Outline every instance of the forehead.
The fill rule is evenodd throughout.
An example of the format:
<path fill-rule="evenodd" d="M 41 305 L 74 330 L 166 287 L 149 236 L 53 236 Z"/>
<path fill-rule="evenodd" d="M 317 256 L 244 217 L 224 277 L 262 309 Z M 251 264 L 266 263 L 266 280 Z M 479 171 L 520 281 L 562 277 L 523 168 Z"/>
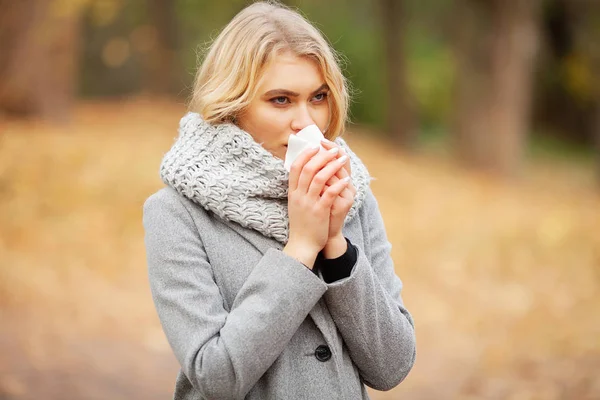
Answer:
<path fill-rule="evenodd" d="M 285 53 L 276 55 L 265 68 L 259 86 L 259 92 L 262 92 L 274 89 L 286 89 L 298 92 L 309 92 L 313 91 L 324 83 L 325 83 L 323 75 L 316 62 L 306 57 L 300 57 L 287 52 Z"/>

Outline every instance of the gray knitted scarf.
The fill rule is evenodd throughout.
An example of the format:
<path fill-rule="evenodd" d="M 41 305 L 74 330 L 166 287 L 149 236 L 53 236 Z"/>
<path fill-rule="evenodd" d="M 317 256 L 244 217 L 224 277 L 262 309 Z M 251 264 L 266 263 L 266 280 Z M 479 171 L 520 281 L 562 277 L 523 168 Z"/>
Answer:
<path fill-rule="evenodd" d="M 196 113 L 188 113 L 181 119 L 178 138 L 162 160 L 160 174 L 163 181 L 182 195 L 224 219 L 235 222 L 247 228 L 253 229 L 284 244 L 287 243 L 289 233 L 287 205 L 288 181 L 289 175 L 282 160 L 275 157 L 252 138 L 250 134 L 231 123 L 212 125 L 206 122 Z M 353 205 L 346 218 L 345 223 L 351 220 L 357 213 L 365 197 L 370 180 L 369 173 L 359 158 L 352 152 L 343 139 L 337 138 L 335 142 L 345 150 L 350 159 L 352 170 L 352 181 L 357 190 Z"/>

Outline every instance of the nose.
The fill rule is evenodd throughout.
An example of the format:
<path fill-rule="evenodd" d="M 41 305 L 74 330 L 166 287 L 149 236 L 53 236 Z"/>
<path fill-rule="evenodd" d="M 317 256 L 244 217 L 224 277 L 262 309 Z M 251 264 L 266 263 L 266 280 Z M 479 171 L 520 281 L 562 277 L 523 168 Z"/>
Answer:
<path fill-rule="evenodd" d="M 315 123 L 309 112 L 308 108 L 305 106 L 300 106 L 296 111 L 291 122 L 291 129 L 296 133 L 297 133 L 304 128 Z"/>

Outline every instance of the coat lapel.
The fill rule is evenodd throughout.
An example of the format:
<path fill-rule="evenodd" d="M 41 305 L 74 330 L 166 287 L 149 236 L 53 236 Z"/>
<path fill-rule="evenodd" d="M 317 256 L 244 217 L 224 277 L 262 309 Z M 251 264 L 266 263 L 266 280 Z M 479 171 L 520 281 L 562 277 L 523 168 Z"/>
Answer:
<path fill-rule="evenodd" d="M 260 253 L 264 255 L 269 248 L 275 248 L 279 250 L 283 249 L 284 245 L 272 238 L 267 237 L 257 231 L 252 229 L 246 228 L 235 222 L 227 220 L 222 219 L 223 223 L 239 234 L 243 238 L 254 246 Z"/>
<path fill-rule="evenodd" d="M 254 246 L 263 256 L 269 248 L 275 248 L 279 250 L 283 249 L 284 245 L 274 239 L 265 236 L 255 230 L 243 227 L 237 223 L 231 221 L 223 220 L 225 224 Z M 321 299 L 308 314 L 312 319 L 317 327 L 322 332 L 328 343 L 333 343 L 334 339 L 334 334 L 328 330 L 329 325 L 328 320 L 325 314 L 325 310 Z"/>
<path fill-rule="evenodd" d="M 245 228 L 239 224 L 234 222 L 224 220 L 223 222 L 255 247 L 261 254 L 265 254 L 269 248 L 275 248 L 279 250 L 283 249 L 283 244 L 271 238 L 265 236 L 259 232 L 252 229 Z M 308 314 L 312 319 L 323 335 L 328 343 L 328 344 L 335 343 L 335 333 L 329 331 L 329 325 L 328 320 L 325 314 L 326 310 L 322 304 L 323 300 L 321 299 L 312 309 Z"/>

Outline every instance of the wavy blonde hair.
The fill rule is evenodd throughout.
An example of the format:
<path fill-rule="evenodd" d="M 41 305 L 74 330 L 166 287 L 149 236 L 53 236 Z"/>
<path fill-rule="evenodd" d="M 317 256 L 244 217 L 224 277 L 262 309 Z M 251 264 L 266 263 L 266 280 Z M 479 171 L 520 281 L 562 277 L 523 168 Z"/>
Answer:
<path fill-rule="evenodd" d="M 237 14 L 221 32 L 211 45 L 196 75 L 190 109 L 198 113 L 208 122 L 214 124 L 226 122 L 234 122 L 237 116 L 244 111 L 256 94 L 258 83 L 267 64 L 278 54 L 289 51 L 300 57 L 306 57 L 315 61 L 329 87 L 330 119 L 325 137 L 332 140 L 343 133 L 348 115 L 349 97 L 348 83 L 342 73 L 339 63 L 340 58 L 314 26 L 298 13 L 274 1 L 261 1 L 252 4 Z"/>

